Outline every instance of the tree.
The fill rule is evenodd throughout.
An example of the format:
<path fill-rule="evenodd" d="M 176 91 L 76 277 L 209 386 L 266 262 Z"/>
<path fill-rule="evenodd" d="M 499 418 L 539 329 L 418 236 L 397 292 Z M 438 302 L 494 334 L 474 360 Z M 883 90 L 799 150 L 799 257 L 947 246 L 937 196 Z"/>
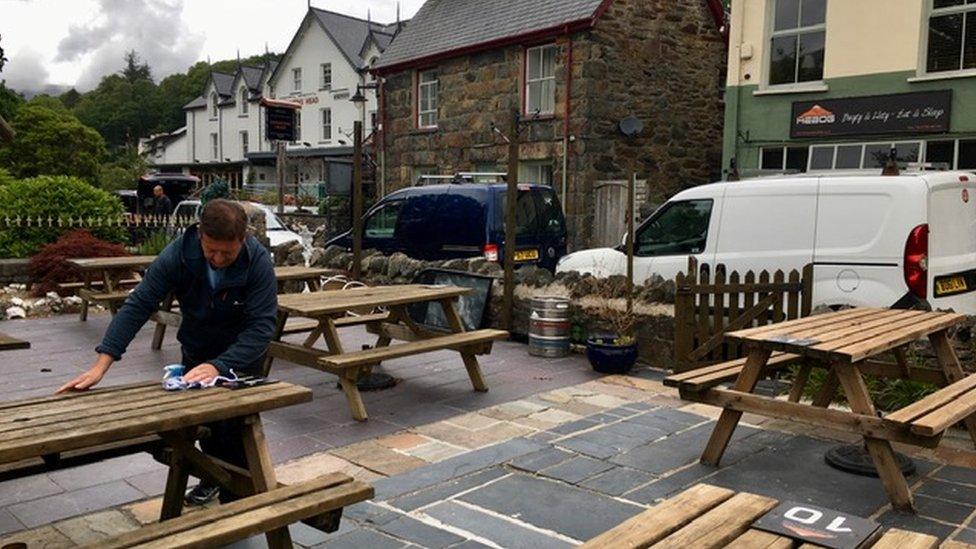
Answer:
<path fill-rule="evenodd" d="M 5 57 L 3 48 L 1 46 L 0 48 L 0 70 L 1 72 L 4 66 L 4 64 L 9 60 Z"/>
<path fill-rule="evenodd" d="M 147 63 L 140 63 L 140 58 L 135 50 L 130 50 L 125 55 L 126 67 L 121 71 L 121 75 L 130 83 L 134 84 L 142 80 L 152 81 L 151 72 L 150 68 Z"/>
<path fill-rule="evenodd" d="M 72 88 L 61 95 L 59 99 L 64 106 L 69 109 L 73 109 L 78 103 L 81 99 L 82 96 L 76 89 Z"/>
<path fill-rule="evenodd" d="M 23 96 L 10 88 L 6 87 L 5 81 L 0 81 L 0 117 L 9 120 L 15 116 L 18 109 L 25 101 Z"/>
<path fill-rule="evenodd" d="M 98 181 L 100 164 L 105 153 L 104 139 L 94 130 L 84 125 L 55 99 L 49 97 L 45 100 L 28 102 L 19 108 L 11 123 L 16 132 L 15 140 L 0 151 L 0 167 L 5 167 L 15 178 L 27 178 L 42 175 L 62 175 L 75 176 L 93 183 Z M 52 108 L 48 105 L 52 101 L 61 108 Z"/>

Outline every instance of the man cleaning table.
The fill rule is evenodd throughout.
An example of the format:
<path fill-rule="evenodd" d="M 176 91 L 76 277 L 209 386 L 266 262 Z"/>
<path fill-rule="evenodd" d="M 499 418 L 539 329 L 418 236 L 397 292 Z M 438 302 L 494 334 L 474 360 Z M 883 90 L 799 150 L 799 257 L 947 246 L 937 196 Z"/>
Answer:
<path fill-rule="evenodd" d="M 149 268 L 144 278 L 122 305 L 96 349 L 99 357 L 89 369 L 60 388 L 57 393 L 85 390 L 99 383 L 113 363 L 119 360 L 137 333 L 158 308 L 160 302 L 172 292 L 179 302 L 182 320 L 177 337 L 182 346 L 182 363 L 186 367 L 185 382 L 207 384 L 217 376 L 230 377 L 260 374 L 264 356 L 276 325 L 277 311 L 277 284 L 270 255 L 253 236 L 247 235 L 247 216 L 240 204 L 218 198 L 208 202 L 202 209 L 199 222 L 169 244 Z M 235 465 L 246 466 L 239 423 L 227 421 L 210 424 L 211 435 L 199 443 L 205 453 Z M 186 494 L 188 503 L 202 504 L 218 496 L 219 488 L 202 482 Z M 232 501 L 234 494 L 219 494 L 221 502 Z"/>

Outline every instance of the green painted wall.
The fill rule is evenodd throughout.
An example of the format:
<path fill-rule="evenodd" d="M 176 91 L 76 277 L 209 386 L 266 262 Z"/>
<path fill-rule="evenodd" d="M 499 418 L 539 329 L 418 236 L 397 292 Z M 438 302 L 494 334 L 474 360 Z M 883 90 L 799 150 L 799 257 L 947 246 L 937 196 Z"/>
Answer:
<path fill-rule="evenodd" d="M 726 94 L 725 127 L 723 141 L 723 169 L 727 170 L 732 156 L 736 157 L 740 169 L 756 169 L 759 164 L 760 147 L 779 144 L 803 144 L 881 141 L 889 139 L 908 140 L 919 138 L 932 139 L 934 134 L 919 136 L 904 135 L 892 136 L 875 135 L 851 138 L 805 139 L 791 140 L 789 136 L 793 102 L 950 89 L 953 93 L 950 133 L 945 135 L 955 137 L 970 137 L 976 135 L 976 77 L 956 78 L 911 83 L 907 80 L 917 75 L 913 71 L 830 79 L 825 81 L 830 91 L 798 94 L 754 95 L 759 86 L 728 87 Z"/>

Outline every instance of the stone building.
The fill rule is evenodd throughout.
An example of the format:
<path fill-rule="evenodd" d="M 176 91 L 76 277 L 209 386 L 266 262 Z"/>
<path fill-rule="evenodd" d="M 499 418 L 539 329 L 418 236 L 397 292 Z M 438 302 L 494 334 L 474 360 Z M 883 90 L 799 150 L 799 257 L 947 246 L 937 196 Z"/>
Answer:
<path fill-rule="evenodd" d="M 476 171 L 507 172 L 507 146 L 501 133 L 507 133 L 514 112 L 522 113 L 519 181 L 551 184 L 561 196 L 569 224 L 571 246 L 576 249 L 619 242 L 619 235 L 597 230 L 608 223 L 624 226 L 620 213 L 608 220 L 614 210 L 602 207 L 608 201 L 623 200 L 621 186 L 604 183 L 625 180 L 631 162 L 642 184 L 638 194 L 646 201 L 657 202 L 683 188 L 717 179 L 720 173 L 723 107 L 720 92 L 726 55 L 724 41 L 708 0 L 681 2 L 665 0 L 429 0 L 373 67 L 381 82 L 381 188 L 387 191 L 413 184 L 420 175 Z M 644 132 L 630 142 L 618 132 L 618 121 L 633 114 L 644 123 Z"/>

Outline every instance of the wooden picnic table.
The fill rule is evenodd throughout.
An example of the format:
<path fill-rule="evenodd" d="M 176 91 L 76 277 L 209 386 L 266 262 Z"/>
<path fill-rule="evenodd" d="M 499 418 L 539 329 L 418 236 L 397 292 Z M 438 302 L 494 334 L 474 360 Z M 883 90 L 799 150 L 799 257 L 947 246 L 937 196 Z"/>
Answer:
<path fill-rule="evenodd" d="M 337 375 L 355 420 L 366 421 L 367 415 L 357 384 L 361 377 L 370 374 L 374 366 L 386 360 L 447 349 L 459 352 L 476 391 L 488 391 L 476 355 L 490 353 L 492 342 L 509 337 L 506 331 L 494 330 L 466 331 L 456 308 L 458 297 L 472 293 L 471 289 L 451 285 L 406 285 L 358 288 L 279 296 L 278 323 L 263 371 L 267 374 L 274 359 L 279 358 Z M 418 325 L 409 317 L 408 308 L 411 304 L 438 302 L 451 329 L 445 332 Z M 379 338 L 374 348 L 346 353 L 338 336 L 338 328 L 363 324 Z M 306 330 L 310 332 L 303 344 L 297 345 L 281 341 L 281 336 Z M 289 329 L 289 316 L 311 319 L 311 323 L 298 329 Z M 315 348 L 315 344 L 321 338 L 325 341 L 326 349 Z M 394 340 L 407 343 L 391 345 Z"/>
<path fill-rule="evenodd" d="M 28 349 L 30 348 L 30 342 L 16 338 L 0 332 L 0 351 Z"/>
<path fill-rule="evenodd" d="M 327 269 L 301 266 L 279 266 L 274 268 L 279 294 L 285 292 L 285 284 L 289 282 L 301 282 L 306 283 L 311 291 L 320 291 L 323 277 L 333 272 Z M 170 326 L 175 328 L 179 327 L 182 319 L 181 314 L 174 310 L 176 300 L 174 295 L 168 295 L 161 304 L 158 311 L 153 315 L 152 320 L 156 322 L 156 326 L 151 345 L 152 350 L 160 350 L 165 337 L 166 329 Z"/>
<path fill-rule="evenodd" d="M 961 322 L 965 316 L 954 313 L 861 308 L 811 316 L 787 322 L 726 333 L 727 341 L 742 343 L 748 352 L 746 360 L 729 362 L 667 377 L 665 383 L 679 388 L 682 398 L 724 407 L 702 456 L 702 463 L 718 465 L 743 412 L 842 430 L 861 435 L 893 506 L 900 510 L 913 510 L 913 497 L 895 459 L 891 441 L 931 448 L 937 446 L 946 429 L 962 421 L 976 444 L 976 376 L 965 376 L 946 331 Z M 880 418 L 864 380 L 864 375 L 915 380 L 939 385 L 941 389 L 917 402 Z M 752 393 L 759 380 L 794 363 L 801 363 L 787 401 Z M 906 349 L 914 341 L 926 337 L 931 341 L 940 369 L 919 367 L 910 363 Z M 800 398 L 813 367 L 827 368 L 828 376 L 823 388 L 810 405 L 801 403 Z M 850 410 L 828 409 L 839 385 L 842 389 Z M 734 379 L 731 389 L 718 388 L 719 384 Z M 892 353 L 894 360 L 877 360 L 884 353 Z"/>
<path fill-rule="evenodd" d="M 131 273 L 144 271 L 155 260 L 157 256 L 124 256 L 118 257 L 80 258 L 70 259 L 66 261 L 79 269 L 83 278 L 83 287 L 77 291 L 82 300 L 82 308 L 80 314 L 80 321 L 87 321 L 89 305 L 93 302 L 103 302 L 108 304 L 110 311 L 114 314 L 128 295 L 128 291 L 121 288 L 120 282 L 122 277 Z M 101 288 L 98 292 L 92 288 L 94 280 L 100 280 Z"/>
<path fill-rule="evenodd" d="M 62 453 L 153 435 L 160 437 L 168 448 L 169 468 L 160 521 L 180 516 L 189 473 L 202 476 L 241 496 L 269 491 L 279 486 L 265 440 L 259 412 L 311 401 L 313 395 L 309 389 L 281 382 L 235 390 L 223 388 L 170 392 L 164 391 L 158 382 L 100 389 L 63 395 L 0 403 L 0 466 L 34 458 L 55 456 Z M 240 417 L 243 424 L 243 442 L 247 459 L 247 469 L 228 464 L 204 454 L 194 447 L 198 428 L 208 423 Z M 274 537 L 278 546 L 288 530 L 278 530 L 269 534 L 269 541 Z"/>
<path fill-rule="evenodd" d="M 790 549 L 798 545 L 794 539 L 754 527 L 756 521 L 780 504 L 776 499 L 745 492 L 736 493 L 732 490 L 706 484 L 698 484 L 634 517 L 582 545 L 581 549 L 601 549 L 611 547 L 617 549 L 671 548 L 682 549 L 689 547 L 704 549 L 734 548 L 739 549 L 763 548 L 774 549 Z M 939 539 L 934 536 L 892 528 L 885 531 L 878 531 L 862 546 L 877 549 L 971 549 L 975 546 L 953 541 L 939 544 Z M 807 543 L 800 548 L 811 549 L 819 546 Z"/>

